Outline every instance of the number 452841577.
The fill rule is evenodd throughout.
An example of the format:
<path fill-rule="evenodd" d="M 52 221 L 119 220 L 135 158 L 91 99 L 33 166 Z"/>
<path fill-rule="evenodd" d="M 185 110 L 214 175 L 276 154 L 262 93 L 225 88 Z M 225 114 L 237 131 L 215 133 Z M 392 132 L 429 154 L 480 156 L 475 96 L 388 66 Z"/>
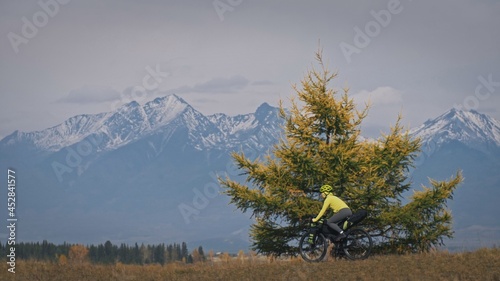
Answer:
<path fill-rule="evenodd" d="M 16 180 L 15 171 L 10 169 L 8 169 L 8 205 L 9 217 L 14 217 L 15 215 L 16 201 Z"/>

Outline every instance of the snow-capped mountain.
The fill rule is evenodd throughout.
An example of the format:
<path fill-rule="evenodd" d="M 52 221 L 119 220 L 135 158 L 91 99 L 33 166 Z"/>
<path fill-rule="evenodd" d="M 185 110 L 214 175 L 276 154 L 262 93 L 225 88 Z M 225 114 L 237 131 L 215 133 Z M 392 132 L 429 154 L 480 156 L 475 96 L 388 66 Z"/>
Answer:
<path fill-rule="evenodd" d="M 250 225 L 244 214 L 231 212 L 226 197 L 219 195 L 217 176 L 234 173 L 230 152 L 237 150 L 256 157 L 276 143 L 280 135 L 282 122 L 278 115 L 278 109 L 264 103 L 253 113 L 231 116 L 220 114 L 205 116 L 176 95 L 169 95 L 144 103 L 130 102 L 111 112 L 75 116 L 56 126 L 36 132 L 15 132 L 0 141 L 0 168 L 16 169 L 23 179 L 23 189 L 19 189 L 18 196 L 24 199 L 19 214 L 27 231 L 23 239 L 40 240 L 88 242 L 126 237 L 127 241 L 147 242 L 171 240 L 179 241 L 200 240 L 199 233 L 203 230 L 203 239 L 227 238 L 223 233 L 232 233 Z M 151 231 L 144 237 L 143 226 L 162 231 Z M 97 224 L 101 230 L 89 234 L 89 229 L 94 229 Z M 0 240 L 6 235 L 0 230 Z M 133 218 L 143 217 L 147 222 Z M 101 238 L 108 233 L 110 238 Z"/>
<path fill-rule="evenodd" d="M 99 140 L 104 139 L 99 145 L 98 151 L 115 149 L 124 145 L 134 140 L 171 122 L 175 119 L 184 114 L 185 116 L 196 115 L 192 119 L 196 120 L 202 114 L 197 113 L 191 106 L 175 95 L 171 95 L 163 98 L 159 98 L 149 102 L 143 106 L 134 101 L 122 106 L 115 111 L 91 115 L 80 115 L 70 118 L 61 124 L 55 126 L 41 131 L 30 132 L 26 133 L 17 131 L 5 138 L 6 144 L 10 145 L 20 142 L 31 144 L 39 150 L 50 151 L 54 152 L 79 142 L 93 135 L 99 135 Z"/>
<path fill-rule="evenodd" d="M 429 178 L 440 180 L 446 180 L 459 171 L 463 174 L 464 180 L 454 193 L 453 199 L 447 204 L 453 214 L 453 227 L 455 239 L 446 241 L 446 245 L 451 249 L 460 250 L 491 246 L 500 243 L 500 231 L 496 214 L 500 212 L 498 201 L 500 194 L 500 173 L 500 122 L 486 115 L 473 111 L 465 111 L 452 109 L 436 118 L 427 121 L 420 126 L 411 130 L 412 136 L 421 138 L 422 144 L 422 152 L 414 163 L 416 167 L 412 171 L 411 179 L 416 189 L 422 184 L 429 187 Z"/>
<path fill-rule="evenodd" d="M 426 121 L 424 124 L 411 130 L 410 134 L 421 139 L 423 146 L 431 146 L 439 147 L 452 141 L 457 141 L 471 148 L 485 152 L 492 148 L 500 148 L 500 122 L 497 120 L 473 110 L 469 111 L 465 111 L 456 109 L 452 109 L 434 119 Z"/>
<path fill-rule="evenodd" d="M 217 147 L 231 148 L 243 143 L 262 147 L 274 141 L 277 136 L 279 123 L 277 109 L 265 104 L 258 108 L 255 114 L 238 115 L 234 117 L 221 114 L 206 116 L 197 111 L 181 98 L 175 95 L 169 95 L 146 103 L 142 106 L 134 101 L 122 106 L 115 111 L 91 115 L 80 115 L 70 118 L 61 124 L 44 130 L 26 133 L 17 131 L 5 138 L 2 142 L 6 145 L 13 145 L 17 143 L 24 143 L 42 151 L 55 152 L 90 138 L 95 144 L 98 139 L 97 152 L 114 150 L 141 138 L 161 131 L 166 132 L 182 126 L 189 130 L 189 142 L 199 150 Z"/>
<path fill-rule="evenodd" d="M 106 240 L 129 243 L 142 242 L 150 243 L 179 241 L 228 240 L 230 234 L 247 229 L 250 223 L 247 215 L 234 211 L 234 206 L 228 205 L 229 199 L 222 194 L 216 177 L 228 175 L 239 180 L 245 180 L 234 167 L 230 152 L 243 151 L 249 158 L 265 154 L 281 138 L 284 120 L 278 117 L 279 109 L 264 103 L 253 113 L 230 116 L 219 114 L 205 116 L 176 95 L 169 95 L 142 104 L 132 102 L 110 112 L 75 116 L 56 126 L 36 132 L 15 132 L 0 141 L 0 170 L 16 169 L 22 185 L 17 194 L 21 198 L 18 210 L 25 230 L 20 235 L 20 240 L 86 243 L 101 243 Z M 412 136 L 421 138 L 423 146 L 432 146 L 432 151 L 426 151 L 412 175 L 415 185 L 428 184 L 428 177 L 442 181 L 461 168 L 466 179 L 463 186 L 458 189 L 451 204 L 457 227 L 465 228 L 472 224 L 479 224 L 486 227 L 496 223 L 481 213 L 498 213 L 500 154 L 500 126 L 498 121 L 474 111 L 469 112 L 452 110 L 411 130 Z M 0 240 L 5 239 L 7 230 L 0 230 Z M 0 216 L 4 213 L 8 208 L 0 208 Z M 249 241 L 240 241 L 245 246 Z"/>
<path fill-rule="evenodd" d="M 251 114 L 232 116 L 228 116 L 224 114 L 214 114 L 207 117 L 219 128 L 227 142 L 227 147 L 235 147 L 244 144 L 259 150 L 268 148 L 281 136 L 283 122 L 278 116 L 278 109 L 273 107 L 266 103 L 264 103 L 257 108 L 255 114 Z"/>

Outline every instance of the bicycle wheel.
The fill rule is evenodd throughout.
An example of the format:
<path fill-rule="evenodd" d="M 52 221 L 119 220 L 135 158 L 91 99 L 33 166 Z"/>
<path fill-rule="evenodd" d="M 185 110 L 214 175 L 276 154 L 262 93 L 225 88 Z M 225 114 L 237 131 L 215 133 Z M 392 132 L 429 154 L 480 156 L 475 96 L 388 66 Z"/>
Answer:
<path fill-rule="evenodd" d="M 299 251 L 301 256 L 305 261 L 310 262 L 318 262 L 322 260 L 325 256 L 327 252 L 328 242 L 322 233 L 315 235 L 313 239 L 313 243 L 310 243 L 309 238 L 309 234 L 307 231 L 301 238 L 299 244 Z"/>
<path fill-rule="evenodd" d="M 343 250 L 345 254 L 349 259 L 353 260 L 362 259 L 366 259 L 370 255 L 373 243 L 371 236 L 364 230 L 359 228 L 355 228 L 348 231 L 347 236 L 343 242 Z"/>

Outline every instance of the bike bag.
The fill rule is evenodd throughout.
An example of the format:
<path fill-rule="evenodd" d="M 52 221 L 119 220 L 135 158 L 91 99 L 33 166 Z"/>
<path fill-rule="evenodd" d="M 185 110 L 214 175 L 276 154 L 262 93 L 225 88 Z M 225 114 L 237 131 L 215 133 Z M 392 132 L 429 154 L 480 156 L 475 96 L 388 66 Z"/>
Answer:
<path fill-rule="evenodd" d="M 353 214 L 344 222 L 343 227 L 344 230 L 357 224 L 363 220 L 368 214 L 368 212 L 367 211 L 362 209 L 363 210 L 359 210 Z"/>

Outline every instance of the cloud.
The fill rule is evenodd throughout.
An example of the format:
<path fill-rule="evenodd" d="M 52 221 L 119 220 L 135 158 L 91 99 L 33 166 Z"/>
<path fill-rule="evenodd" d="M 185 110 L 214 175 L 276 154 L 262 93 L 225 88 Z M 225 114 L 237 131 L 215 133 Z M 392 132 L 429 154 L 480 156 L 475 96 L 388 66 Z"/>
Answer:
<path fill-rule="evenodd" d="M 73 90 L 66 96 L 56 101 L 59 103 L 78 103 L 83 104 L 96 103 L 107 102 L 119 99 L 120 97 L 120 93 L 116 91 L 109 87 L 93 86 L 85 85 L 79 89 Z"/>
<path fill-rule="evenodd" d="M 252 85 L 259 86 L 264 86 L 273 85 L 275 84 L 271 81 L 267 80 L 258 80 L 260 81 L 255 81 L 251 83 Z"/>
<path fill-rule="evenodd" d="M 208 81 L 202 83 L 198 83 L 193 86 L 184 86 L 174 89 L 168 91 L 171 93 L 175 93 L 179 94 L 184 93 L 233 93 L 245 88 L 249 85 L 250 81 L 244 77 L 239 75 L 238 75 L 227 78 L 214 78 Z"/>
<path fill-rule="evenodd" d="M 388 133 L 390 129 L 390 125 L 394 123 L 401 112 L 403 107 L 403 100 L 401 92 L 389 86 L 385 86 L 383 87 L 379 87 L 371 91 L 363 90 L 351 96 L 354 99 L 355 103 L 360 110 L 364 109 L 366 103 L 370 105 L 370 107 L 367 116 L 363 122 L 362 129 L 364 137 L 371 137 L 376 138 L 380 136 L 380 132 L 384 132 Z"/>
<path fill-rule="evenodd" d="M 352 97 L 356 103 L 356 104 L 360 105 L 367 104 L 371 104 L 372 106 L 393 105 L 402 104 L 402 94 L 397 90 L 391 87 L 386 86 L 384 87 L 379 87 L 372 91 L 363 90 L 353 95 Z"/>

